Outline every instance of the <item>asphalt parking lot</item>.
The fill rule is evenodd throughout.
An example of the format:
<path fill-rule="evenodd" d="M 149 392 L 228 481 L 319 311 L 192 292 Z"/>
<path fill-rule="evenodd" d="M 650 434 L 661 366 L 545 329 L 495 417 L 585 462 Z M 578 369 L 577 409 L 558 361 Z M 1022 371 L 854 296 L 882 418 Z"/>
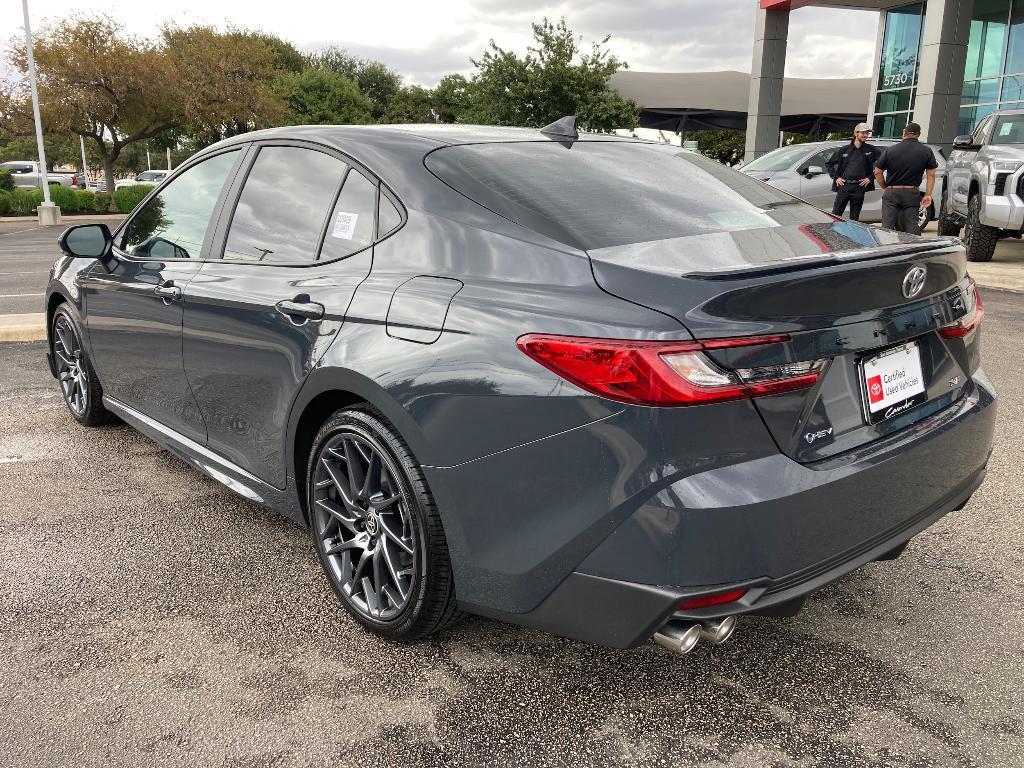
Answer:
<path fill-rule="evenodd" d="M 59 253 L 55 240 L 69 225 L 105 222 L 112 230 L 123 217 L 107 216 L 97 218 L 82 216 L 65 216 L 64 221 L 61 225 L 41 227 L 34 221 L 14 220 L 0 220 L 0 323 L 4 314 L 13 314 L 42 312 L 42 302 L 49 270 Z"/>
<path fill-rule="evenodd" d="M 411 646 L 391 645 L 364 634 L 337 605 L 302 529 L 207 479 L 125 425 L 86 431 L 71 420 L 46 369 L 42 343 L 0 345 L 0 766 L 291 766 L 336 765 L 467 766 L 705 765 L 710 766 L 1024 766 L 1024 614 L 1019 597 L 1024 586 L 1021 495 L 1024 458 L 1024 294 L 986 291 L 985 363 L 1002 396 L 998 441 L 987 481 L 968 506 L 917 537 L 899 561 L 872 564 L 815 595 L 798 618 L 742 620 L 733 642 L 678 658 L 651 644 L 629 652 L 595 647 L 474 617 L 435 640 Z"/>

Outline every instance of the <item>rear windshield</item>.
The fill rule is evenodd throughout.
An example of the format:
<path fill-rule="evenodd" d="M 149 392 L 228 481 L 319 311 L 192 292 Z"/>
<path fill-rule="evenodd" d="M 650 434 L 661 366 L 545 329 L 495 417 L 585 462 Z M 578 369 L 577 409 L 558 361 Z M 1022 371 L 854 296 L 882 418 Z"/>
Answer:
<path fill-rule="evenodd" d="M 798 163 L 809 154 L 809 148 L 805 145 L 781 148 L 770 152 L 742 166 L 744 171 L 776 172 L 789 169 Z"/>
<path fill-rule="evenodd" d="M 706 157 L 664 145 L 592 141 L 565 143 L 551 142 L 497 143 L 446 147 L 430 153 L 425 161 L 429 170 L 459 192 L 504 217 L 558 241 L 584 250 L 710 233 L 829 221 L 831 217 L 807 204 Z"/>

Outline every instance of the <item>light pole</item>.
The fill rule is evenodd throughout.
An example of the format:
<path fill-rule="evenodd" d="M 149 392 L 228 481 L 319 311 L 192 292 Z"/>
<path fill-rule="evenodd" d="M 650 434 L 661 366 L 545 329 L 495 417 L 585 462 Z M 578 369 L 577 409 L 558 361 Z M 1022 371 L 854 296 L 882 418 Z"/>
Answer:
<path fill-rule="evenodd" d="M 50 201 L 48 174 L 40 115 L 33 47 L 28 6 L 28 0 L 22 0 L 23 5 L 24 23 L 28 66 L 39 161 L 39 175 L 45 201 L 38 208 L 38 217 L 40 225 L 61 224 L 60 209 Z"/>

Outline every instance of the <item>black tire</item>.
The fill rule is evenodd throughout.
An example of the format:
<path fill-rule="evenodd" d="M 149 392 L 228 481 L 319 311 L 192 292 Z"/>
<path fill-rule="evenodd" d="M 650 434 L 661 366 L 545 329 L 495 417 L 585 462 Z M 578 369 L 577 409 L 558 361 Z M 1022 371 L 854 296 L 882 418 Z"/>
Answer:
<path fill-rule="evenodd" d="M 102 403 L 103 391 L 84 345 L 81 328 L 75 316 L 66 304 L 61 304 L 54 313 L 51 323 L 50 348 L 57 372 L 58 382 L 64 401 L 73 418 L 85 427 L 97 427 L 110 423 L 114 417 Z"/>
<path fill-rule="evenodd" d="M 940 206 L 940 210 L 938 222 L 938 234 L 941 236 L 948 236 L 959 237 L 961 229 L 962 228 L 958 220 L 951 215 L 948 209 L 948 201 L 946 192 L 944 190 Z"/>
<path fill-rule="evenodd" d="M 919 229 L 922 233 L 928 225 L 934 218 L 934 205 L 928 207 L 928 209 L 919 209 L 918 223 Z"/>
<path fill-rule="evenodd" d="M 969 200 L 967 221 L 965 226 L 964 241 L 968 261 L 977 262 L 987 262 L 993 258 L 994 252 L 1000 233 L 999 229 L 984 225 L 980 221 L 981 195 L 976 195 Z"/>
<path fill-rule="evenodd" d="M 323 570 L 344 608 L 367 630 L 386 639 L 406 642 L 432 635 L 459 620 L 451 563 L 441 519 L 418 464 L 406 443 L 382 417 L 366 405 L 336 412 L 322 427 L 315 438 L 306 474 L 310 532 Z M 372 493 L 365 492 L 375 481 L 378 488 Z M 376 454 L 377 480 L 373 481 Z"/>

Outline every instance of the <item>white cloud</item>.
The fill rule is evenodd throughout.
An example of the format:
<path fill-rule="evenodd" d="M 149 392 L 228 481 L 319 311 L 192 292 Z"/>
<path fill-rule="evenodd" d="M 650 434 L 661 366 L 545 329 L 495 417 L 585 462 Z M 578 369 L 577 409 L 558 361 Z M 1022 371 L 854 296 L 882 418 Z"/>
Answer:
<path fill-rule="evenodd" d="M 265 30 L 281 36 L 305 51 L 334 44 L 361 56 L 381 59 L 411 80 L 430 87 L 446 72 L 471 70 L 470 58 L 479 56 L 492 38 L 502 47 L 522 51 L 530 43 L 530 21 L 565 16 L 570 27 L 588 42 L 611 34 L 611 49 L 635 70 L 670 71 L 750 70 L 756 0 L 566 0 L 550 3 L 521 0 L 395 0 L 373 3 L 326 3 L 321 0 L 291 0 L 285 3 L 254 3 L 249 0 L 211 0 L 197 13 L 194 0 L 162 0 L 158 3 L 116 0 L 30 0 L 33 25 L 71 13 L 105 12 L 124 23 L 133 34 L 153 36 L 161 20 L 185 25 L 200 22 Z M 787 74 L 806 77 L 844 77 L 869 75 L 872 65 L 878 15 L 874 12 L 805 8 L 792 12 Z M 22 27 L 20 3 L 6 2 L 0 8 L 0 28 L 13 37 Z"/>

